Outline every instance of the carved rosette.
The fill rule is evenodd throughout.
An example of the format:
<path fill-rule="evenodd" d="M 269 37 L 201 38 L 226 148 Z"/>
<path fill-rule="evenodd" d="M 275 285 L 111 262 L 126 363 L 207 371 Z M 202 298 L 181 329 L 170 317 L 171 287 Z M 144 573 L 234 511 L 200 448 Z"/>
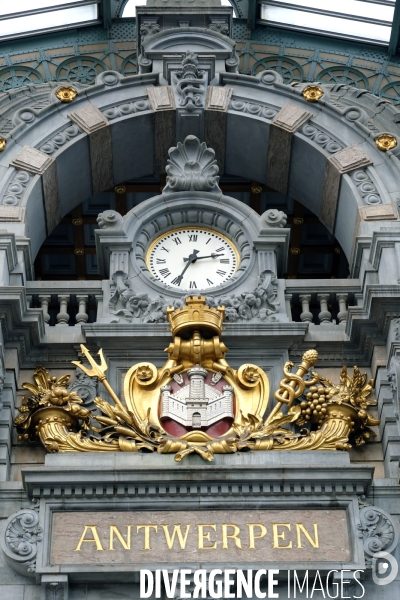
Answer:
<path fill-rule="evenodd" d="M 360 522 L 357 526 L 359 531 L 359 536 L 363 541 L 366 567 L 371 568 L 374 555 L 379 552 L 384 552 L 391 553 L 397 547 L 400 537 L 399 526 L 396 520 L 384 510 L 378 507 L 370 505 L 365 501 L 365 496 L 359 497 L 360 511 Z"/>
<path fill-rule="evenodd" d="M 42 529 L 39 525 L 39 516 L 35 509 L 23 509 L 12 515 L 7 521 L 4 534 L 1 539 L 1 545 L 7 561 L 15 569 L 25 575 L 35 573 L 37 549 L 38 542 L 42 539 L 41 535 Z"/>

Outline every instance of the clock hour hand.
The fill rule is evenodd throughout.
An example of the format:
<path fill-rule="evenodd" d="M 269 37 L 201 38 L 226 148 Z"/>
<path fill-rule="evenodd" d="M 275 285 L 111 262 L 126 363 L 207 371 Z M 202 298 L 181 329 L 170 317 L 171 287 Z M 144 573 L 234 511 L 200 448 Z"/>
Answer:
<path fill-rule="evenodd" d="M 219 254 L 213 253 L 211 255 L 203 256 L 199 256 L 201 257 L 196 256 L 195 259 L 192 259 L 191 262 L 195 262 L 200 259 L 211 258 L 215 259 L 216 258 L 225 254 L 223 253 Z M 187 258 L 183 258 L 184 262 L 186 262 L 190 260 L 190 256 L 193 256 L 191 255 Z M 200 252 L 198 251 L 193 251 L 196 252 Z"/>
<path fill-rule="evenodd" d="M 184 259 L 185 261 L 187 260 L 188 261 L 182 272 L 172 283 L 176 285 L 180 285 L 181 282 L 186 271 L 192 262 L 195 262 L 196 258 L 197 255 L 199 251 L 198 250 L 194 250 L 192 254 L 189 255 L 188 259 Z"/>

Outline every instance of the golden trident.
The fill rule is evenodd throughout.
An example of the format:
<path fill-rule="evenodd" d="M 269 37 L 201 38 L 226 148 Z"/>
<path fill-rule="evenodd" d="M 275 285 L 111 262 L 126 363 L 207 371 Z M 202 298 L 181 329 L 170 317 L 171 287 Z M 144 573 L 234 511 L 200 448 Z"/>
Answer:
<path fill-rule="evenodd" d="M 99 381 L 103 384 L 105 388 L 117 406 L 123 411 L 125 410 L 119 399 L 115 393 L 112 389 L 106 378 L 105 374 L 104 374 L 108 367 L 103 355 L 103 351 L 101 348 L 97 354 L 100 356 L 100 364 L 97 364 L 87 348 L 81 343 L 81 351 L 87 359 L 93 368 L 90 369 L 82 365 L 81 361 L 72 361 L 72 363 L 82 370 L 87 376 L 92 377 L 97 377 Z"/>

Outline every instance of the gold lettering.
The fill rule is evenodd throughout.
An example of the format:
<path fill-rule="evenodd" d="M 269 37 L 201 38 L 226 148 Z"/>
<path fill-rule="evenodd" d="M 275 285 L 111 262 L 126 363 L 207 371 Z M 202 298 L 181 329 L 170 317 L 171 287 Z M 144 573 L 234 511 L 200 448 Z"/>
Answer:
<path fill-rule="evenodd" d="M 223 539 L 222 548 L 224 549 L 228 549 L 228 538 L 230 538 L 234 540 L 236 545 L 238 548 L 242 548 L 241 541 L 239 537 L 240 531 L 240 530 L 239 526 L 232 524 L 222 524 L 222 541 Z M 234 532 L 235 533 L 229 534 L 227 533 L 228 529 L 228 527 L 229 527 L 233 528 Z"/>
<path fill-rule="evenodd" d="M 318 529 L 318 525 L 319 524 L 315 523 L 313 524 L 314 528 L 314 541 L 312 538 L 305 528 L 304 525 L 300 524 L 296 524 L 297 538 L 297 545 L 298 549 L 303 547 L 301 543 L 301 531 L 310 543 L 312 547 L 317 548 L 319 548 Z"/>
<path fill-rule="evenodd" d="M 84 530 L 78 544 L 76 549 L 73 551 L 80 551 L 82 543 L 95 543 L 96 545 L 96 550 L 98 551 L 102 551 L 104 550 L 101 544 L 99 536 L 97 530 L 97 526 L 84 526 Z M 93 536 L 91 539 L 84 539 L 86 534 L 88 530 L 91 530 L 91 532 Z"/>
<path fill-rule="evenodd" d="M 204 533 L 204 527 L 210 527 L 214 529 L 216 532 L 216 525 L 212 524 L 200 524 L 202 525 L 198 525 L 198 549 L 216 549 L 217 545 L 216 546 L 216 542 L 211 546 L 204 546 L 204 541 L 211 541 L 210 538 L 210 532 L 206 533 Z"/>
<path fill-rule="evenodd" d="M 169 532 L 168 525 L 162 525 L 164 532 L 166 540 L 167 545 L 169 549 L 172 549 L 174 544 L 175 536 L 177 536 L 180 544 L 181 549 L 185 549 L 189 531 L 191 525 L 186 525 L 186 531 L 183 536 L 181 529 L 181 525 L 175 525 L 171 537 Z"/>
<path fill-rule="evenodd" d="M 124 549 L 129 550 L 131 545 L 131 525 L 127 525 L 127 538 L 126 542 L 122 535 L 117 526 L 110 526 L 110 537 L 109 550 L 114 550 L 114 534 L 115 534 L 120 542 Z"/>
<path fill-rule="evenodd" d="M 267 533 L 267 528 L 262 524 L 258 524 L 253 523 L 255 524 L 248 524 L 249 532 L 249 548 L 251 549 L 255 549 L 255 539 L 259 539 L 264 537 Z M 254 528 L 256 527 L 260 528 L 261 532 L 260 535 L 255 535 Z"/>
<path fill-rule="evenodd" d="M 146 550 L 151 550 L 150 543 L 150 529 L 155 529 L 156 533 L 158 530 L 158 526 L 156 525 L 138 525 L 137 527 L 137 531 L 138 533 L 140 529 L 144 529 L 144 545 L 143 549 Z"/>
<path fill-rule="evenodd" d="M 291 528 L 291 525 L 287 523 L 274 523 L 272 524 L 273 532 L 273 548 L 278 548 L 283 549 L 288 548 L 292 548 L 292 540 L 288 545 L 284 546 L 280 546 L 279 543 L 279 539 L 285 540 L 285 532 L 278 533 L 278 527 L 286 527 L 290 532 Z"/>

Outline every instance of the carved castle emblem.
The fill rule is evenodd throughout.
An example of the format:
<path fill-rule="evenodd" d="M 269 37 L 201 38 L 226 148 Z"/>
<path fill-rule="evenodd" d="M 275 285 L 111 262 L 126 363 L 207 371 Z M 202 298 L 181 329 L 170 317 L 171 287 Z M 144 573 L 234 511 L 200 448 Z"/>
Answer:
<path fill-rule="evenodd" d="M 364 443 L 375 436 L 370 427 L 380 423 L 368 411 L 368 406 L 376 403 L 368 399 L 373 385 L 355 367 L 352 379 L 344 366 L 338 386 L 309 369 L 317 362 L 318 354 L 314 349 L 305 352 L 296 373 L 292 373 L 293 363 L 286 363 L 280 387 L 274 394 L 276 404 L 265 419 L 270 394 L 267 374 L 258 365 L 244 364 L 236 370 L 226 360 L 227 346 L 220 340 L 226 308 L 207 306 L 205 297 L 188 297 L 184 306 L 178 309 L 166 308 L 173 339 L 166 351 L 168 358 L 160 369 L 148 362 L 134 364 L 124 378 L 124 404 L 117 396 L 106 379 L 107 364 L 100 349 L 100 364 L 96 363 L 85 346 L 80 347 L 92 368 L 73 362 L 89 378 L 96 377 L 109 393 L 112 403 L 97 397 L 92 400 L 102 415 L 93 414 L 72 386 L 67 387 L 69 376 L 53 377 L 42 367 L 36 367 L 34 374 L 35 385 L 27 383 L 22 386 L 32 394 L 24 399 L 15 423 L 21 438 L 34 440 L 39 438 L 49 452 L 116 452 L 156 451 L 160 453 L 173 453 L 177 462 L 193 452 L 212 462 L 215 454 L 226 454 L 244 450 L 261 451 L 278 450 L 345 450 Z"/>

